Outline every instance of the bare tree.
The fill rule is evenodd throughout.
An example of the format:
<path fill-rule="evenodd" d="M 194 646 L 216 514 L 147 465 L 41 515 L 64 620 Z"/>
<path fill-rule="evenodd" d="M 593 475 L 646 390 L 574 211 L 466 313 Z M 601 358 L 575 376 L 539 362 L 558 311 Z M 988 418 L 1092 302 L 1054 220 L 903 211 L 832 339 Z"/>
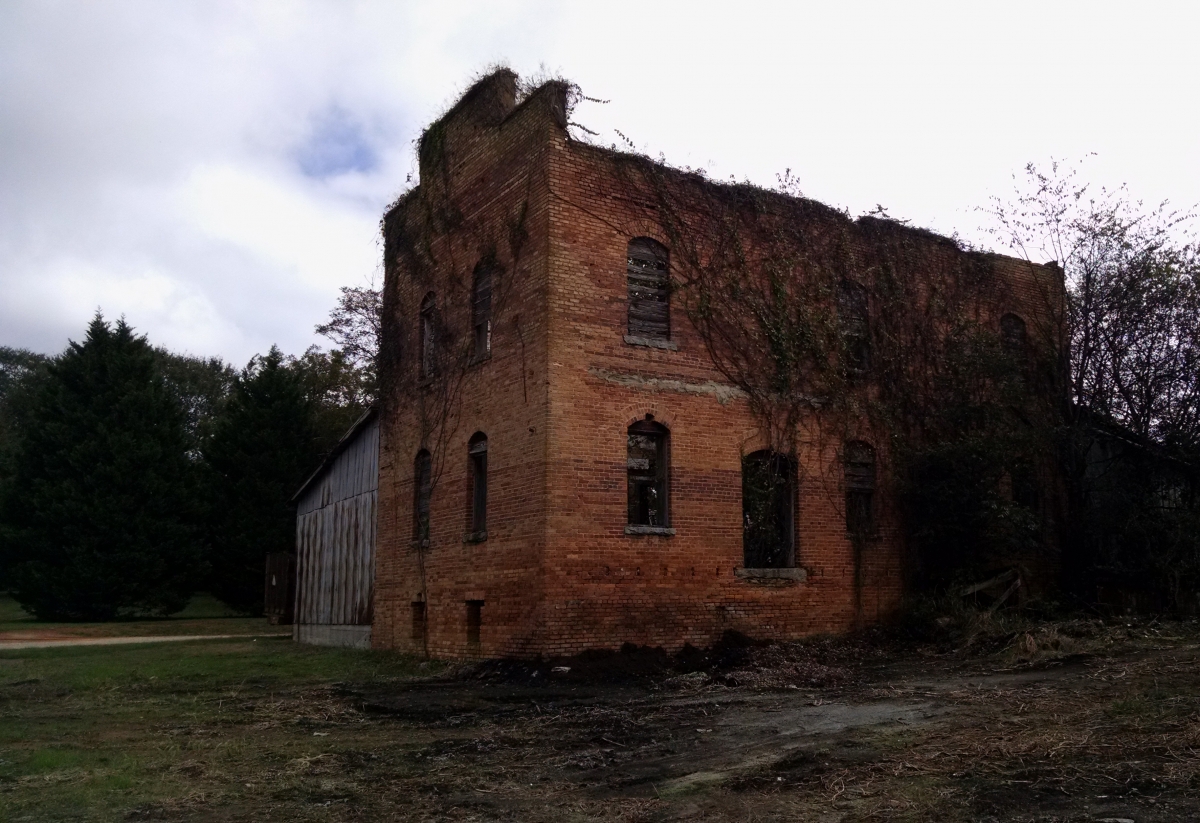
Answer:
<path fill-rule="evenodd" d="M 1065 270 L 1068 292 L 1068 329 L 1070 348 L 1070 389 L 1073 406 L 1118 422 L 1136 433 L 1162 443 L 1194 450 L 1200 445 L 1200 259 L 1194 237 L 1194 211 L 1172 210 L 1166 202 L 1151 208 L 1134 199 L 1124 186 L 1114 190 L 1092 187 L 1078 178 L 1078 166 L 1053 161 L 1047 171 L 1031 163 L 1017 182 L 1013 200 L 994 198 L 986 211 L 996 221 L 990 231 L 1000 241 L 1026 258 L 1038 256 L 1058 260 Z"/>
<path fill-rule="evenodd" d="M 340 297 L 327 322 L 316 326 L 314 331 L 334 342 L 343 359 L 351 366 L 363 372 L 364 381 L 373 400 L 378 380 L 378 364 L 382 302 L 381 292 L 372 285 L 365 287 L 342 287 Z"/>

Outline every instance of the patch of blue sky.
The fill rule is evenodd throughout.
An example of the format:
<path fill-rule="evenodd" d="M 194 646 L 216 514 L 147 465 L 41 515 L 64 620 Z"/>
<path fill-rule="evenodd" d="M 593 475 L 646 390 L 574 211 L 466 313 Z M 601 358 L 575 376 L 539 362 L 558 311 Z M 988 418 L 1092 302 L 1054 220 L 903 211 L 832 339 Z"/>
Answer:
<path fill-rule="evenodd" d="M 308 138 L 296 153 L 296 159 L 301 172 L 310 178 L 323 179 L 353 172 L 362 173 L 372 172 L 378 165 L 380 158 L 368 139 L 360 122 L 342 108 L 333 106 L 315 120 L 313 129 Z"/>

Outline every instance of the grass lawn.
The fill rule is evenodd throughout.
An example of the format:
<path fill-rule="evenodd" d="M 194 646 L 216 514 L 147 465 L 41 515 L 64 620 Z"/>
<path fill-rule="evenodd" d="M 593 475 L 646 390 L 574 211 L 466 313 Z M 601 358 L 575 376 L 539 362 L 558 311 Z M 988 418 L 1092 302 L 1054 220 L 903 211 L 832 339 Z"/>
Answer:
<path fill-rule="evenodd" d="M 533 663 L 496 662 L 448 670 L 394 653 L 313 648 L 269 638 L 0 651 L 0 821 L 506 821 L 561 823 L 592 821 L 782 821 L 949 823 L 1090 823 L 1108 818 L 1153 823 L 1200 820 L 1200 623 L 1081 618 L 1046 624 L 982 615 L 939 639 L 917 643 L 886 633 L 768 645 L 736 646 L 690 663 L 650 652 Z"/>
<path fill-rule="evenodd" d="M 167 618 L 138 620 L 123 620 L 98 623 L 63 623 L 39 621 L 24 611 L 18 603 L 7 595 L 0 595 L 0 643 L 7 640 L 150 636 L 157 635 L 190 635 L 275 633 L 288 631 L 288 627 L 270 626 L 265 618 L 239 615 L 207 593 L 194 596 L 185 609 Z"/>
<path fill-rule="evenodd" d="M 312 648 L 293 644 L 288 638 L 167 644 L 0 651 L 0 820 L 110 820 L 173 817 L 195 807 L 215 805 L 225 809 L 219 819 L 262 804 L 280 792 L 312 792 L 304 786 L 304 765 L 363 745 L 387 747 L 386 733 L 381 729 L 347 740 L 346 735 L 326 735 L 327 729 L 348 717 L 334 684 L 343 681 L 384 686 L 418 672 L 415 661 L 394 654 Z"/>

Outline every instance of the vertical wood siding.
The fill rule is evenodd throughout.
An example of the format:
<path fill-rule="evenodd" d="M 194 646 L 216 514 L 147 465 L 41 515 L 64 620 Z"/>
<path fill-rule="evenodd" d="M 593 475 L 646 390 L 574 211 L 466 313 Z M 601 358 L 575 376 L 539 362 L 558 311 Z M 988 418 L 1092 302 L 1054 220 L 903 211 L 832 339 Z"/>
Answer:
<path fill-rule="evenodd" d="M 372 623 L 378 474 L 379 424 L 377 416 L 361 428 L 354 438 L 297 501 L 297 544 L 298 582 L 296 622 L 300 624 L 368 625 Z"/>

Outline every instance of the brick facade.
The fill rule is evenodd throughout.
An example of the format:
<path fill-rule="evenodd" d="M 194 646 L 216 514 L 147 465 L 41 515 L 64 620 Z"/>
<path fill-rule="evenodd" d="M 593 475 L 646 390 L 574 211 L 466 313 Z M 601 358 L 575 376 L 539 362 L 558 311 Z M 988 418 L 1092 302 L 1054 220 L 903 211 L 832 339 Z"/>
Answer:
<path fill-rule="evenodd" d="M 856 546 L 847 536 L 844 506 L 827 478 L 841 476 L 840 444 L 801 437 L 796 451 L 795 570 L 756 578 L 743 570 L 742 457 L 770 445 L 743 395 L 722 376 L 684 312 L 672 305 L 669 345 L 643 345 L 627 336 L 627 246 L 638 235 L 669 243 L 651 205 L 630 197 L 615 176 L 614 153 L 570 139 L 566 129 L 566 87 L 551 82 L 517 104 L 516 77 L 503 70 L 479 82 L 421 140 L 421 185 L 401 198 L 385 218 L 384 412 L 382 416 L 374 645 L 446 657 L 562 655 L 634 642 L 676 650 L 684 644 L 711 645 L 726 629 L 774 639 L 835 632 L 880 619 L 898 607 L 907 579 L 903 543 L 883 475 L 879 486 L 876 533 Z M 670 533 L 627 533 L 627 429 L 648 416 L 668 430 Z M 990 255 L 974 255 L 1007 285 L 1014 311 L 1031 319 L 1062 282 L 1057 270 Z M 473 273 L 482 262 L 495 268 L 490 356 L 469 356 Z M 476 432 L 487 435 L 487 539 L 469 539 L 471 477 L 467 443 Z M 421 379 L 420 305 L 431 292 L 437 305 L 441 354 L 448 361 L 434 377 Z M 414 539 L 414 460 L 422 447 L 431 452 L 433 473 L 427 546 Z M 966 255 L 946 239 L 903 229 L 942 256 Z M 855 238 L 872 227 L 827 209 L 828 219 Z M 478 643 L 469 637 L 468 613 L 479 609 Z"/>

